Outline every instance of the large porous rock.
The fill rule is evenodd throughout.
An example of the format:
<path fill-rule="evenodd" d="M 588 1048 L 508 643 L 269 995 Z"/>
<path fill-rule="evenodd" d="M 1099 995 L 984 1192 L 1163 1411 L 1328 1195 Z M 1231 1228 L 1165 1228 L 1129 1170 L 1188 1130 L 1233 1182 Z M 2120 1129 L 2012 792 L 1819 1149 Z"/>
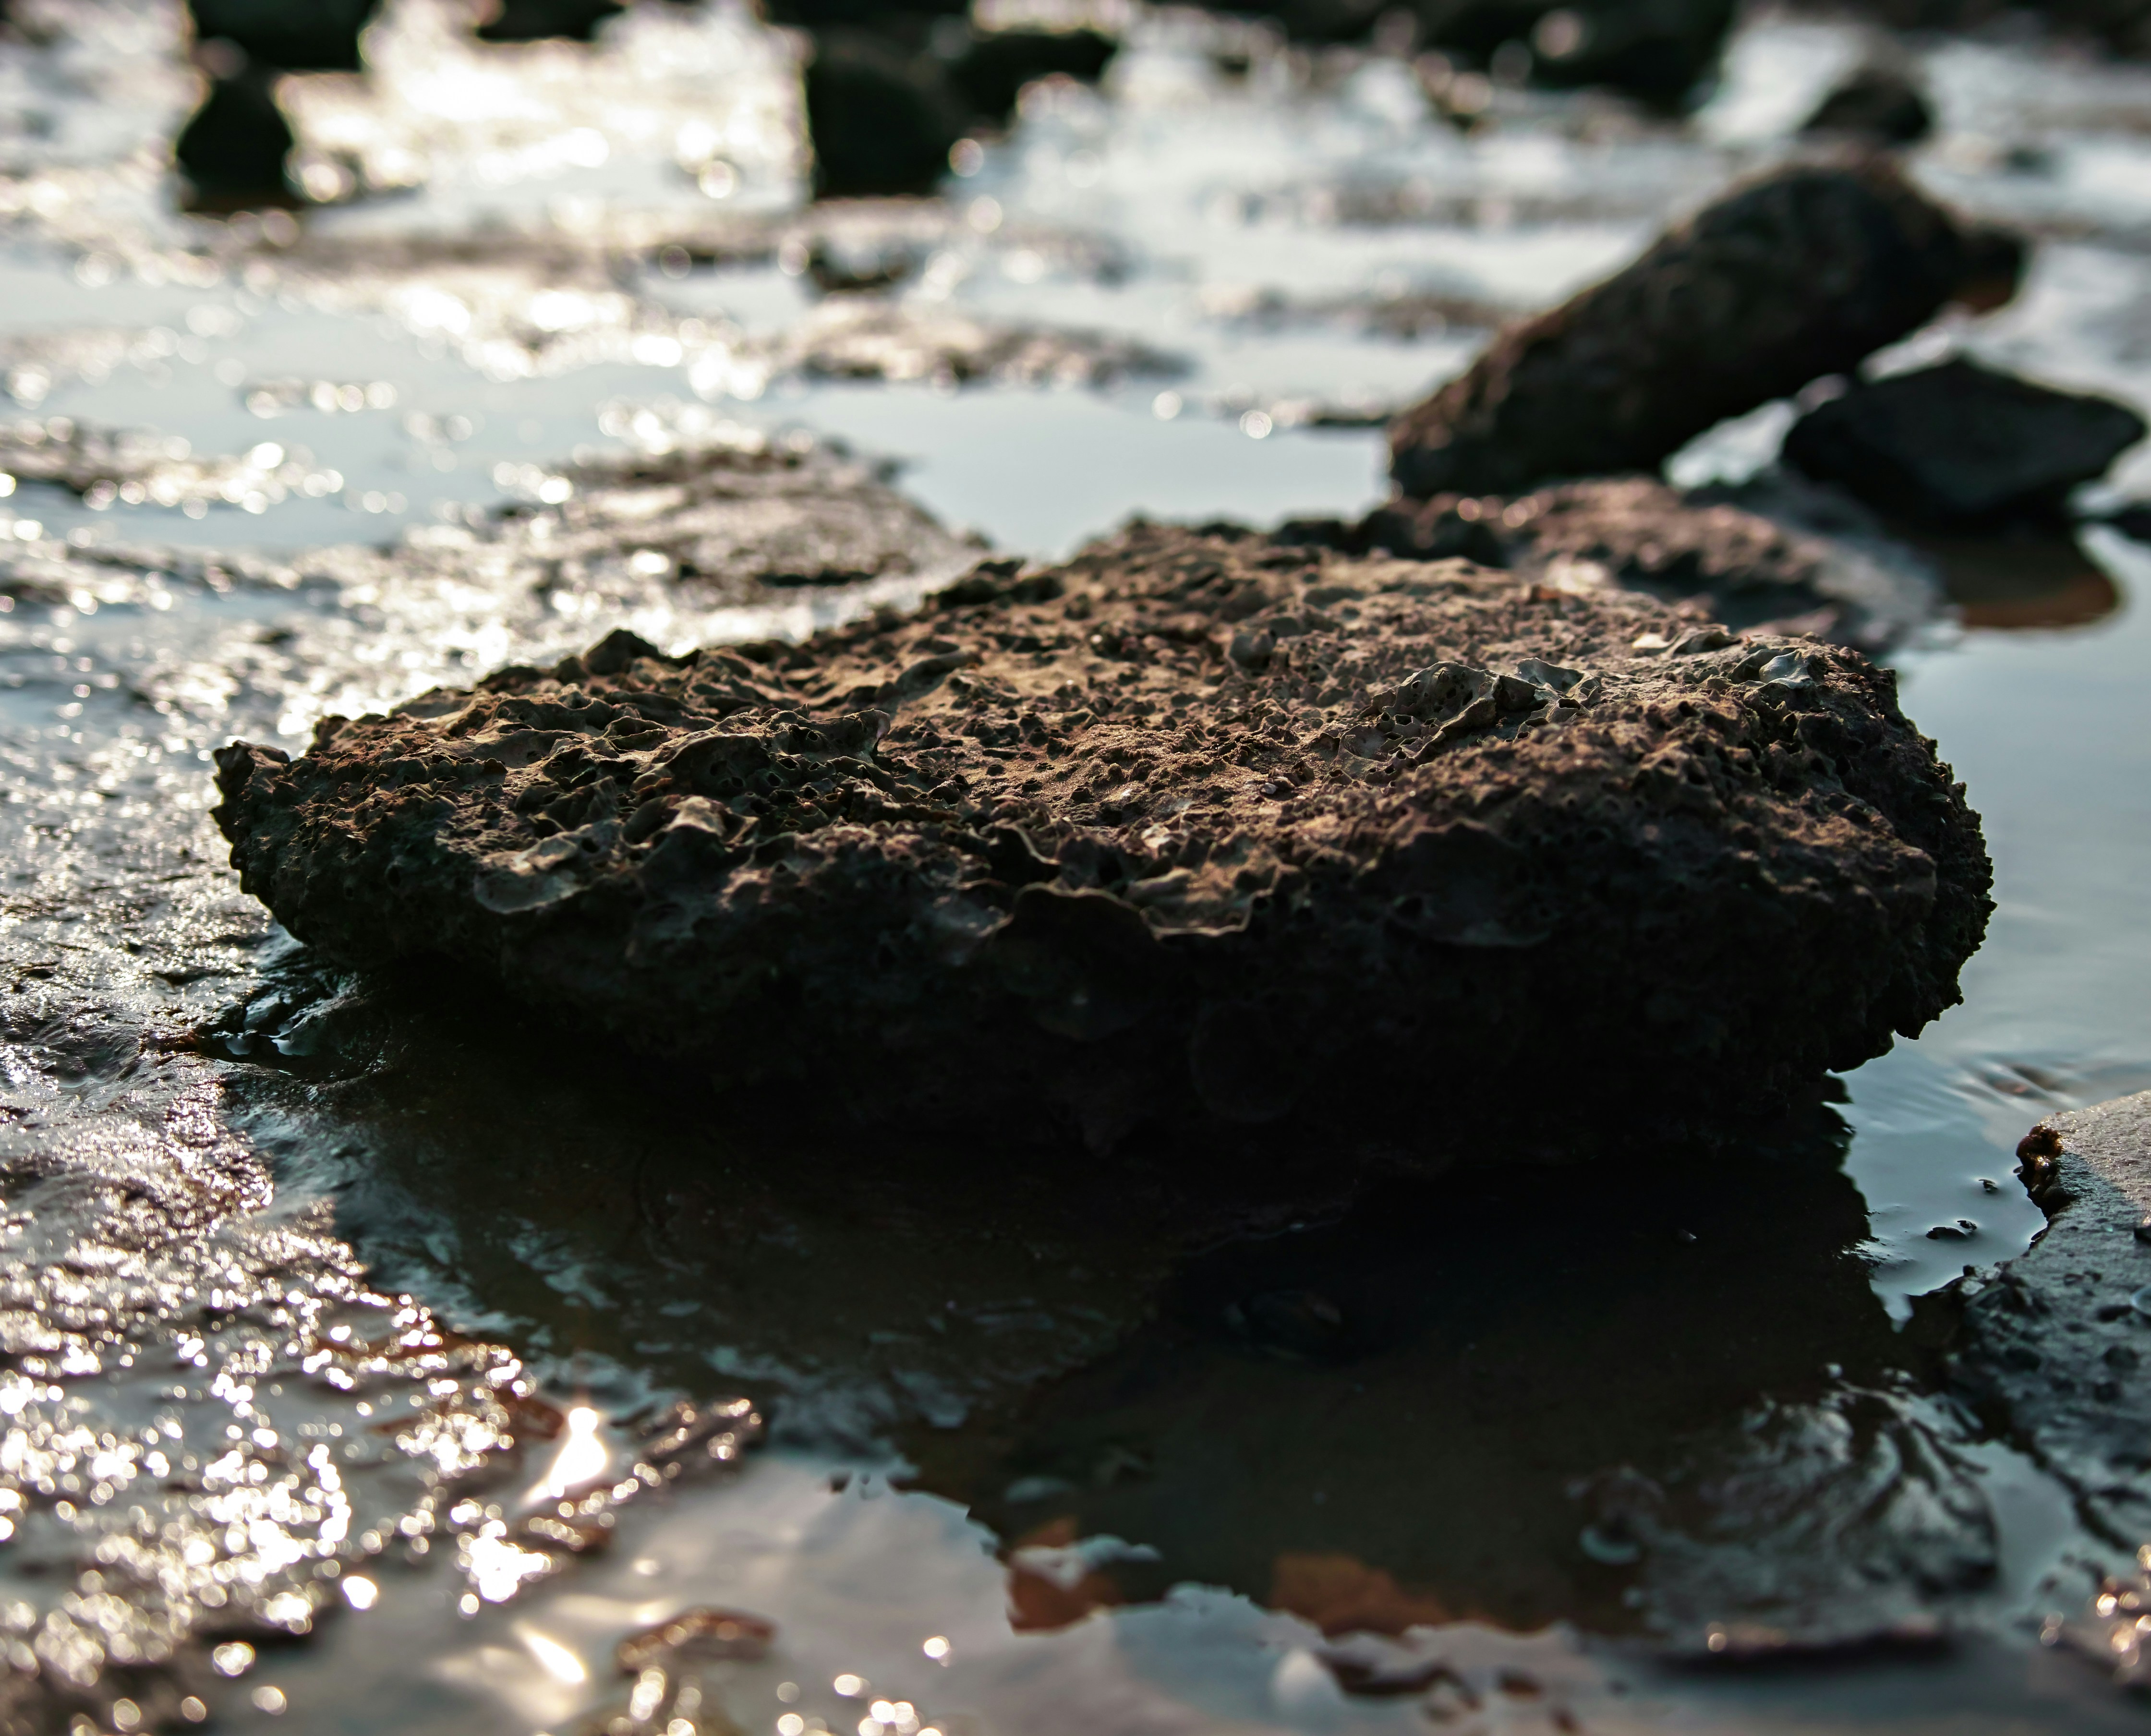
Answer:
<path fill-rule="evenodd" d="M 1952 299 L 1996 300 L 2012 288 L 2020 259 L 2014 242 L 1962 225 L 1880 163 L 1786 168 L 1739 189 L 1670 231 L 1632 265 L 1557 308 L 1504 330 L 1471 368 L 1392 425 L 1393 476 L 1405 494 L 1513 493 L 1559 478 L 1652 469 L 1714 423 L 1796 392 L 1813 379 L 1850 369 L 1870 352 L 1923 325 Z"/>
<path fill-rule="evenodd" d="M 1635 1131 L 1753 1108 L 1875 1054 L 1948 1006 L 1987 915 L 1987 859 L 1961 788 L 1896 709 L 1891 675 L 1814 640 L 1741 638 L 1623 594 L 1577 597 L 1465 564 L 1359 558 L 1237 530 L 1136 528 L 1051 571 L 977 570 L 914 618 L 879 617 L 808 640 L 662 655 L 623 631 L 552 669 L 514 668 L 378 716 L 325 721 L 304 757 L 239 743 L 221 752 L 218 815 L 245 886 L 301 939 L 359 964 L 443 956 L 518 998 L 731 1081 L 803 1081 L 873 1112 L 969 1121 L 988 1110 L 1061 1111 L 1097 1146 L 1151 1115 L 1187 1110 L 1255 1123 L 1293 1112 L 1394 1114 L 1424 1139 L 1432 1105 L 1446 1143 L 1524 1091 L 1535 1110 L 1501 1148 L 1575 1151 L 1575 1126 Z"/>
<path fill-rule="evenodd" d="M 2129 407 L 2103 396 L 2059 391 L 1959 357 L 1928 368 L 1858 385 L 1809 412 L 1789 431 L 1783 458 L 1810 477 L 1835 483 L 1881 510 L 1933 523 L 2060 516 L 2070 490 L 2098 477 L 2147 433 L 2145 420 Z"/>
<path fill-rule="evenodd" d="M 1788 490 L 1679 490 L 1646 476 L 1560 483 L 1512 497 L 1441 494 L 1425 502 L 1399 496 L 1355 524 L 1329 532 L 1346 545 L 1428 559 L 1460 556 L 1577 591 L 1617 586 L 1651 596 L 1698 620 L 1714 620 L 1744 630 L 1810 635 L 1873 652 L 1888 648 L 1936 614 L 1943 600 L 1924 561 L 1866 526 L 1816 528 L 1817 508 L 1837 506 Z"/>

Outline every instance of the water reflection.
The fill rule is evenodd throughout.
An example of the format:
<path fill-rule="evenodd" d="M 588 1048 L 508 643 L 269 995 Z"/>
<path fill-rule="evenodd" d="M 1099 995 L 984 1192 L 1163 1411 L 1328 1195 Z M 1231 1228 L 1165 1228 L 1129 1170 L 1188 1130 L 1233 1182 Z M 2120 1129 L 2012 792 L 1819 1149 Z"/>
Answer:
<path fill-rule="evenodd" d="M 2089 625 L 2112 615 L 2121 605 L 2121 593 L 2110 573 L 2084 553 L 2073 534 L 2060 527 L 2012 526 L 1997 532 L 1949 537 L 1931 533 L 1915 536 L 1914 544 L 1933 560 L 1962 624 L 1969 628 L 2007 630 L 2067 629 Z"/>
<path fill-rule="evenodd" d="M 1919 1396 L 1922 1339 L 1894 1331 L 1860 1253 L 1868 1219 L 1843 1167 L 1845 1127 L 1823 1105 L 1707 1151 L 1659 1151 L 1644 1170 L 1470 1161 L 1433 1179 L 1378 1178 L 1401 1156 L 1424 1172 L 1450 1158 L 1438 1118 L 1414 1151 L 1279 1154 L 1245 1141 L 1133 1150 L 1106 1165 L 992 1141 L 960 1149 L 886 1128 L 830 1125 L 811 1102 L 707 1099 L 648 1068 L 410 984 L 387 990 L 300 974 L 222 1040 L 254 1062 L 230 1087 L 242 1124 L 338 1197 L 338 1225 L 373 1264 L 625 1412 L 661 1392 L 744 1389 L 772 1407 L 775 1438 L 867 1465 L 908 1462 L 917 1485 L 961 1501 L 1004 1538 L 1016 1627 L 1040 1632 L 1189 1581 L 1224 1586 L 1335 1632 L 1475 1619 L 1526 1629 L 1560 1618 L 1705 1649 L 1929 1635 L 1936 1611 L 1994 1577 L 1996 1526 L 1959 1424 Z M 574 1421 L 542 1491 L 583 1475 Z"/>

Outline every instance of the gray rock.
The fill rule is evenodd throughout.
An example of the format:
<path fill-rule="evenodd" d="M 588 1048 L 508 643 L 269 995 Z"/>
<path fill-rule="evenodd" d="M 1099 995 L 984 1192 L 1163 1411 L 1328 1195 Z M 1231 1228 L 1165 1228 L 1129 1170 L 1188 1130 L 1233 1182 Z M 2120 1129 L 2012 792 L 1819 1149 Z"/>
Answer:
<path fill-rule="evenodd" d="M 2016 242 L 1965 225 L 1877 162 L 1783 169 L 1737 190 L 1668 233 L 1632 265 L 1554 310 L 1506 329 L 1469 371 L 1392 425 L 1392 475 L 1406 495 L 1516 493 L 1553 479 L 1656 469 L 1673 453 L 1715 423 L 1795 392 L 1812 380 L 1850 369 L 1875 350 L 1921 326 L 1952 299 L 2006 300 L 2021 265 Z"/>
<path fill-rule="evenodd" d="M 1835 483 L 1880 510 L 1932 523 L 2060 515 L 2070 490 L 2103 474 L 2121 453 L 2144 437 L 2147 424 L 2130 407 L 2103 396 L 2058 391 L 1959 357 L 1926 369 L 1859 385 L 1810 411 L 1791 429 L 1784 445 L 1784 460 L 1811 477 Z"/>
<path fill-rule="evenodd" d="M 443 954 L 560 1020 L 595 1025 L 723 1082 L 811 1077 L 880 1117 L 1060 1111 L 1096 1146 L 1161 1113 L 1259 1122 L 1298 1112 L 1416 1115 L 1432 1091 L 1470 1106 L 1557 1076 L 1546 1123 L 1640 1128 L 1635 1079 L 1677 1069 L 1680 1089 L 1652 1095 L 1676 1121 L 1750 1109 L 1885 1048 L 1946 1007 L 1988 911 L 1987 858 L 1960 788 L 1896 709 L 1890 676 L 1815 641 L 1742 637 L 1619 593 L 1577 597 L 1461 564 L 1359 559 L 1236 530 L 1136 528 L 1051 572 L 983 569 L 913 620 L 882 616 L 812 640 L 663 656 L 625 632 L 549 671 L 517 667 L 377 717 L 327 720 L 304 758 L 238 744 L 221 753 L 220 817 L 246 887 L 302 939 L 366 964 Z"/>

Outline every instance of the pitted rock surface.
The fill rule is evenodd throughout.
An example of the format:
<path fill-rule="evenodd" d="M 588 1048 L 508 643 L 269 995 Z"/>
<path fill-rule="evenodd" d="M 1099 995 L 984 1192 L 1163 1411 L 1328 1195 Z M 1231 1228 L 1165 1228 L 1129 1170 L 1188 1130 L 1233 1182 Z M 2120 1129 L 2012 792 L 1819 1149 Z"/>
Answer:
<path fill-rule="evenodd" d="M 325 721 L 305 757 L 238 743 L 220 754 L 218 812 L 245 886 L 301 939 L 361 964 L 443 955 L 532 1004 L 733 1081 L 810 1078 L 874 1111 L 973 1118 L 984 1107 L 1054 1108 L 1100 1146 L 1150 1116 L 1191 1109 L 1249 1123 L 1339 1103 L 1455 1124 L 1535 1080 L 1561 1085 L 1510 1149 L 1565 1150 L 1561 1126 L 1639 1127 L 1647 1097 L 1685 1122 L 1760 1103 L 1883 1049 L 1955 1001 L 1956 972 L 1983 933 L 1990 870 L 1963 792 L 1897 710 L 1890 675 L 1815 640 L 1741 638 L 1620 593 L 1577 597 L 1467 564 L 1355 557 L 1235 529 L 1136 527 L 1049 572 L 983 566 L 908 619 L 883 615 L 807 640 L 661 655 L 624 631 L 550 671 L 515 667 L 378 716 Z"/>
<path fill-rule="evenodd" d="M 1962 225 L 1878 160 L 1845 166 L 1796 164 L 1742 186 L 1667 233 L 1632 265 L 1554 309 L 1506 329 L 1470 369 L 1391 427 L 1392 473 L 1401 492 L 1412 496 L 1516 493 L 1553 479 L 1654 469 L 1713 424 L 1855 367 L 1870 353 L 1921 326 L 1955 298 L 1987 305 L 2012 293 L 2022 251 L 2006 236 Z"/>

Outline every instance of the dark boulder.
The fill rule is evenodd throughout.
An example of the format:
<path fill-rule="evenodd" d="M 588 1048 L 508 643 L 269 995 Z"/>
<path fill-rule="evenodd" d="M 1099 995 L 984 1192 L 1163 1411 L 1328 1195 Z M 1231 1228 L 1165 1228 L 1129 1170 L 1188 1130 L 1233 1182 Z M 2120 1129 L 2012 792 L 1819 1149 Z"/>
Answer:
<path fill-rule="evenodd" d="M 1934 523 L 2060 517 L 2072 489 L 2103 474 L 2120 454 L 2146 435 L 2146 422 L 2131 407 L 2105 397 L 2059 391 L 1958 358 L 1925 369 L 1856 386 L 1805 414 L 1789 433 L 1782 452 L 1785 462 L 1812 478 L 1835 483 L 1881 511 Z"/>
<path fill-rule="evenodd" d="M 949 150 L 964 132 L 968 117 L 941 62 L 928 53 L 910 51 L 878 32 L 830 28 L 817 33 L 804 78 L 808 128 L 815 154 L 815 190 L 822 197 L 929 193 L 948 170 Z"/>
<path fill-rule="evenodd" d="M 1849 137 L 1881 145 L 1908 144 L 1926 138 L 1933 128 L 1933 113 L 1919 81 L 1907 71 L 1891 65 L 1870 64 L 1858 68 L 1824 99 L 1802 127 L 1803 133 Z"/>
<path fill-rule="evenodd" d="M 813 28 L 813 45 L 805 78 L 809 132 L 816 151 L 816 190 L 825 196 L 929 193 L 948 171 L 950 149 L 969 133 L 1005 127 L 1025 84 L 1053 74 L 1095 82 L 1116 53 L 1117 43 L 1093 30 L 977 32 L 952 18 L 912 9 L 853 17 L 846 7 L 786 8 L 791 21 Z"/>
<path fill-rule="evenodd" d="M 245 885 L 301 939 L 355 964 L 443 955 L 558 1019 L 594 1025 L 726 1083 L 805 1080 L 876 1115 L 973 1123 L 985 1113 L 1065 1115 L 1097 1147 L 1161 1113 L 1260 1121 L 1295 1114 L 1473 1119 L 1526 1091 L 1544 1111 L 1526 1142 L 1556 1151 L 1760 1106 L 1881 1050 L 1956 1000 L 1956 973 L 1984 932 L 1989 866 L 1961 789 L 1897 711 L 1890 674 L 1814 640 L 1745 640 L 1621 593 L 1577 597 L 1464 564 L 1358 558 L 1228 529 L 1136 528 L 1050 572 L 982 567 L 914 618 L 880 617 L 809 640 L 661 656 L 624 631 L 551 670 L 505 669 L 469 691 L 431 692 L 389 716 L 327 721 L 304 758 L 238 743 L 220 753 L 219 816 Z"/>
<path fill-rule="evenodd" d="M 1706 428 L 1855 365 L 1875 350 L 1922 326 L 1951 300 L 2005 300 L 2022 264 L 2014 240 L 1964 225 L 1880 162 L 1784 169 L 1733 191 L 1663 237 L 1634 264 L 1559 307 L 1504 330 L 1471 368 L 1392 425 L 1393 476 L 1406 495 L 1516 493 L 1561 478 L 1651 470 Z"/>
<path fill-rule="evenodd" d="M 189 0 L 197 41 L 222 39 L 235 45 L 252 63 L 282 70 L 358 70 L 361 66 L 359 35 L 376 12 L 379 0 Z"/>
<path fill-rule="evenodd" d="M 292 132 L 274 99 L 274 71 L 249 65 L 238 51 L 220 42 L 208 49 L 229 49 L 225 76 L 214 78 L 203 104 L 182 130 L 174 144 L 174 160 L 188 185 L 185 202 L 190 209 L 222 210 L 295 204 L 297 199 L 286 175 L 286 160 L 294 142 Z M 215 53 L 205 53 L 205 59 L 220 59 Z"/>

